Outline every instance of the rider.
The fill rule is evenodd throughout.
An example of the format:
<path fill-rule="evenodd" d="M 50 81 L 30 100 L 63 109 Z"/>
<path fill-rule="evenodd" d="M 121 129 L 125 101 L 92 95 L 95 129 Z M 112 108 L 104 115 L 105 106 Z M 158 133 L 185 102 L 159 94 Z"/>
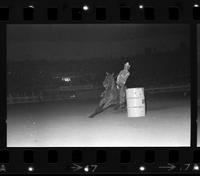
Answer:
<path fill-rule="evenodd" d="M 120 106 L 122 107 L 124 105 L 125 101 L 125 87 L 126 81 L 130 74 L 129 69 L 130 69 L 130 65 L 129 62 L 126 62 L 124 65 L 124 69 L 120 71 L 117 77 L 117 80 L 116 81 L 117 87 L 119 91 L 119 96 L 120 94 L 119 98 Z"/>

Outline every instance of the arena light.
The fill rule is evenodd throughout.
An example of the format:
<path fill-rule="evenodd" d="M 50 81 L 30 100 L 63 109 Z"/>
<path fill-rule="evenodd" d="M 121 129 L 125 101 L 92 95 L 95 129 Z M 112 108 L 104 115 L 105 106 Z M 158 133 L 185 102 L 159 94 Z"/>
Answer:
<path fill-rule="evenodd" d="M 194 7 L 199 7 L 199 4 L 194 4 Z"/>
<path fill-rule="evenodd" d="M 63 76 L 62 81 L 68 82 L 71 82 L 71 78 L 69 77 L 64 77 Z"/>
<path fill-rule="evenodd" d="M 31 8 L 34 8 L 34 5 L 30 5 L 27 7 Z"/>

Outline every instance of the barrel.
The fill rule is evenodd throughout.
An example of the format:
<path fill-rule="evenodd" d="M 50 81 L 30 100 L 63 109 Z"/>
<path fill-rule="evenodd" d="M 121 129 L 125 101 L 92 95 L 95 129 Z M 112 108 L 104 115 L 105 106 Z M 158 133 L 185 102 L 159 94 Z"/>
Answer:
<path fill-rule="evenodd" d="M 145 108 L 145 101 L 144 88 L 128 88 L 130 89 L 126 89 L 126 93 L 127 107 L 127 116 L 131 118 L 138 117 L 144 117 L 146 113 Z"/>

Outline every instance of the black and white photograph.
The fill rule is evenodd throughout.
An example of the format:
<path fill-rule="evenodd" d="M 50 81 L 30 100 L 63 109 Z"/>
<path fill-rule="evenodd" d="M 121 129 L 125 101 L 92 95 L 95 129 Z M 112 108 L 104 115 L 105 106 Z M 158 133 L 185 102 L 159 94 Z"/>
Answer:
<path fill-rule="evenodd" d="M 190 87 L 191 71 L 190 60 L 190 26 L 186 24 L 7 24 L 7 147 L 190 147 L 191 126 Z M 200 144 L 200 127 L 198 123 L 198 144 Z"/>

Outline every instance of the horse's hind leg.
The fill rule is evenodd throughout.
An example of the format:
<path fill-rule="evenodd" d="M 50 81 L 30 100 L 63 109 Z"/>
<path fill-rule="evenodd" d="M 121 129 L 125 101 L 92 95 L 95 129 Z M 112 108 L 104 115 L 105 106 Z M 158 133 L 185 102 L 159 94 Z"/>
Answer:
<path fill-rule="evenodd" d="M 101 107 L 103 106 L 100 107 L 97 107 L 97 108 L 93 114 L 88 117 L 91 118 L 92 118 L 98 114 L 113 106 L 115 105 L 111 104 L 105 107 Z"/>
<path fill-rule="evenodd" d="M 100 113 L 104 110 L 103 107 L 103 105 L 100 106 L 99 106 L 95 109 L 94 113 L 89 116 L 89 118 L 92 118 L 96 115 Z"/>

